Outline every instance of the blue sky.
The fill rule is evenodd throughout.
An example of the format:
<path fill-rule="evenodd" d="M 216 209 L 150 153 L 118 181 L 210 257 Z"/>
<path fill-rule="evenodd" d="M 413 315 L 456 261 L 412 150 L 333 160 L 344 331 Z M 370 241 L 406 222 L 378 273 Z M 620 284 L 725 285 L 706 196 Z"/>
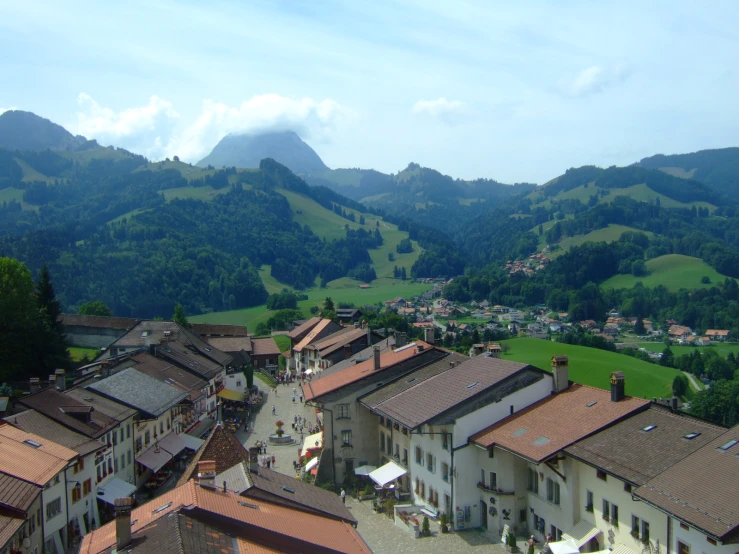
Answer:
<path fill-rule="evenodd" d="M 179 2 L 59 2 L 0 0 L 0 110 L 14 108 L 32 111 L 102 143 L 122 146 L 157 160 L 175 154 L 192 163 L 205 156 L 226 133 L 291 128 L 300 134 L 331 167 L 361 167 L 396 173 L 412 161 L 460 178 L 487 177 L 506 182 L 545 182 L 569 168 L 587 164 L 624 165 L 656 153 L 675 153 L 739 145 L 739 13 L 734 2 L 548 2 L 434 1 L 364 2 L 305 1 Z"/>

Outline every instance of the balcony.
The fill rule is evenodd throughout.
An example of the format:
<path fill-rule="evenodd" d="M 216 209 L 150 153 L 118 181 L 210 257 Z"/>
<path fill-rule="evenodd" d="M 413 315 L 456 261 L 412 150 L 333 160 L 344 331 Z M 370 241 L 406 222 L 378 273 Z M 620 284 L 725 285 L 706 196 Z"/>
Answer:
<path fill-rule="evenodd" d="M 477 488 L 491 494 L 499 496 L 511 496 L 515 495 L 515 491 L 504 491 L 503 489 L 491 487 L 483 482 L 477 482 Z"/>

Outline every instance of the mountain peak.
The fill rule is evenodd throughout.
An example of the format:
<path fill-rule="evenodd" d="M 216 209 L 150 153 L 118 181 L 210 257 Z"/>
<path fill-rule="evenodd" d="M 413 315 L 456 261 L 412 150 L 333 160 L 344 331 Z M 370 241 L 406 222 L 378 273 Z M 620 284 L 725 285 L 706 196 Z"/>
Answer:
<path fill-rule="evenodd" d="M 88 141 L 82 136 L 75 137 L 63 127 L 33 113 L 19 110 L 11 110 L 0 114 L 0 148 L 12 150 L 31 150 L 35 151 L 50 149 L 75 149 Z"/>
<path fill-rule="evenodd" d="M 230 134 L 223 138 L 213 149 L 211 153 L 196 164 L 201 167 L 211 165 L 217 168 L 234 166 L 240 168 L 258 168 L 261 160 L 267 158 L 271 158 L 290 169 L 295 174 L 305 174 L 328 169 L 316 152 L 292 130 L 251 134 Z"/>

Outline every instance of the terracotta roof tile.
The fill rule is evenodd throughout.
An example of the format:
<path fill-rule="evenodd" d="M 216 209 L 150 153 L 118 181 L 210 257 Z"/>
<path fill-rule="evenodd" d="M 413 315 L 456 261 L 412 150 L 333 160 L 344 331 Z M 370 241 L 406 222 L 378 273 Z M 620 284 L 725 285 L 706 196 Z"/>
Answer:
<path fill-rule="evenodd" d="M 276 356 L 280 354 L 280 351 L 274 339 L 270 337 L 266 338 L 260 338 L 252 339 L 252 350 L 251 354 L 254 356 Z"/>
<path fill-rule="evenodd" d="M 734 541 L 739 530 L 739 456 L 739 425 L 724 432 L 717 437 L 634 491 L 636 496 L 645 500 L 688 524 L 697 528 L 720 540 Z"/>
<path fill-rule="evenodd" d="M 217 424 L 208 438 L 195 455 L 178 481 L 178 485 L 184 485 L 193 477 L 197 477 L 197 466 L 199 461 L 214 461 L 216 465 L 216 473 L 221 473 L 242 462 L 249 463 L 249 453 L 239 441 L 222 424 Z"/>
<path fill-rule="evenodd" d="M 303 323 L 291 331 L 288 335 L 293 340 L 297 339 L 305 334 L 322 320 L 318 317 L 313 317 Z"/>
<path fill-rule="evenodd" d="M 477 356 L 417 384 L 374 406 L 374 411 L 391 418 L 412 429 L 490 389 L 516 374 L 531 367 L 526 364 L 482 356 Z"/>
<path fill-rule="evenodd" d="M 646 408 L 650 402 L 642 399 L 628 397 L 618 402 L 610 402 L 610 391 L 574 384 L 562 392 L 549 396 L 481 431 L 471 437 L 472 442 L 484 447 L 497 446 L 538 462 L 542 461 L 571 444 L 635 412 Z"/>
<path fill-rule="evenodd" d="M 635 485 L 642 485 L 646 482 L 726 431 L 726 429 L 686 415 L 672 412 L 652 403 L 649 408 L 566 448 L 566 453 Z M 700 433 L 692 439 L 684 438 L 691 433 Z M 645 432 L 644 428 L 653 427 L 650 431 Z"/>
<path fill-rule="evenodd" d="M 303 386 L 306 401 L 311 400 L 360 380 L 376 371 L 381 371 L 426 352 L 433 348 L 428 344 L 420 340 L 395 350 L 388 351 L 381 354 L 379 370 L 374 370 L 374 359 L 372 358 L 335 372 L 321 375 Z M 422 352 L 418 351 L 417 347 L 423 347 Z"/>
<path fill-rule="evenodd" d="M 34 410 L 27 410 L 18 414 L 4 418 L 4 421 L 28 433 L 33 433 L 73 450 L 81 456 L 97 451 L 103 446 L 102 442 L 67 428 L 48 417 Z"/>
<path fill-rule="evenodd" d="M 35 484 L 39 486 L 44 486 L 55 476 L 67 466 L 70 461 L 78 457 L 77 453 L 71 450 L 37 435 L 25 432 L 5 424 L 0 426 L 0 464 L 1 472 Z M 37 443 L 38 447 L 31 445 Z"/>
<path fill-rule="evenodd" d="M 0 545 L 5 545 L 20 529 L 25 523 L 25 519 L 23 518 L 12 517 L 4 515 L 0 515 Z"/>
<path fill-rule="evenodd" d="M 327 550 L 350 553 L 366 554 L 371 552 L 354 528 L 348 523 L 298 511 L 253 498 L 243 498 L 234 493 L 202 488 L 191 481 L 134 510 L 131 515 L 133 535 L 154 522 L 183 507 L 190 507 L 186 515 L 197 519 L 202 514 L 208 518 L 209 526 L 214 527 L 225 526 L 242 537 L 253 536 L 249 529 L 258 528 L 262 530 L 261 537 L 268 536 L 279 542 L 286 541 L 298 550 L 300 542 L 308 543 Z M 80 548 L 80 554 L 96 554 L 107 550 L 115 544 L 115 522 L 111 522 L 85 536 Z"/>
<path fill-rule="evenodd" d="M 0 473 L 0 505 L 6 507 L 12 508 L 26 512 L 30 507 L 41 492 L 42 488 L 34 484 L 22 480 L 11 475 Z M 5 544 L 0 540 L 0 545 Z"/>

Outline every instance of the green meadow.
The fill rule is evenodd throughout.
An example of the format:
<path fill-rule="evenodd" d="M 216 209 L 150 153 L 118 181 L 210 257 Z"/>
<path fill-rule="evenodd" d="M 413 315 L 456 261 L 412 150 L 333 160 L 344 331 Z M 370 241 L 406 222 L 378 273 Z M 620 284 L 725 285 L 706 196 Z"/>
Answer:
<path fill-rule="evenodd" d="M 602 287 L 615 289 L 624 288 L 632 288 L 639 280 L 646 287 L 654 287 L 661 284 L 673 292 L 682 288 L 686 289 L 707 288 L 722 283 L 726 277 L 718 273 L 701 259 L 678 254 L 670 254 L 646 261 L 646 266 L 650 274 L 644 277 L 637 277 L 622 274 L 612 277 L 601 284 Z M 701 283 L 701 279 L 706 275 L 711 281 L 707 284 Z"/>

